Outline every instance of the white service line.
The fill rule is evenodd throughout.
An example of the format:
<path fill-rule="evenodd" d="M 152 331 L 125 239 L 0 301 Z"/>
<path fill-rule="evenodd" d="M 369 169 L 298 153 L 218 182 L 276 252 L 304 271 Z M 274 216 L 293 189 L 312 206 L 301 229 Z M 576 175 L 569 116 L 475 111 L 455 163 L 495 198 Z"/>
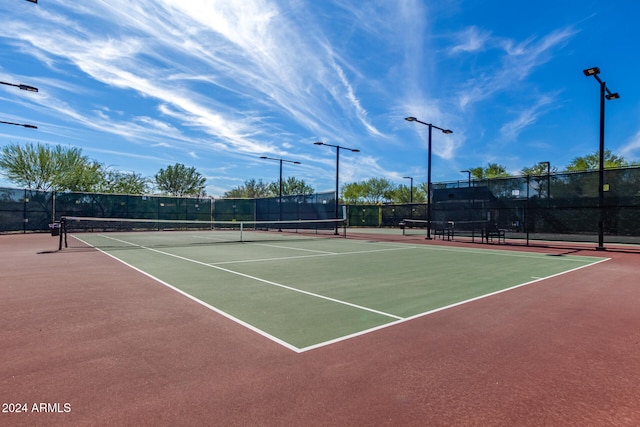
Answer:
<path fill-rule="evenodd" d="M 221 267 L 216 265 L 212 265 L 199 261 L 151 248 L 108 236 L 104 236 L 104 237 L 123 243 L 131 245 L 154 252 L 186 261 L 207 267 L 212 268 L 260 282 L 285 289 L 295 292 L 311 296 L 333 302 L 339 304 L 355 308 L 399 320 L 404 318 L 395 315 L 344 301 L 296 288 L 282 284 Z"/>
<path fill-rule="evenodd" d="M 269 261 L 287 260 L 291 259 L 312 258 L 316 257 L 337 256 L 349 255 L 362 254 L 374 253 L 379 252 L 385 252 L 410 249 L 410 247 L 405 248 L 396 248 L 384 249 L 361 251 L 355 251 L 335 253 L 325 253 L 310 255 L 289 256 L 285 257 L 265 258 L 257 259 L 253 259 L 230 261 L 226 261 L 210 263 L 209 265 L 233 264 L 238 263 L 264 262 Z"/>
<path fill-rule="evenodd" d="M 169 288 L 178 293 L 199 304 L 248 329 L 270 340 L 279 344 L 288 349 L 297 353 L 302 352 L 299 348 L 246 322 L 205 302 L 174 286 L 154 276 L 147 272 L 136 267 L 113 255 L 99 248 L 92 245 L 76 236 L 71 236 L 76 239 L 96 249 L 102 253 L 142 274 Z M 140 246 L 129 242 L 123 242 L 135 246 Z M 105 235 L 98 235 L 107 238 Z"/>

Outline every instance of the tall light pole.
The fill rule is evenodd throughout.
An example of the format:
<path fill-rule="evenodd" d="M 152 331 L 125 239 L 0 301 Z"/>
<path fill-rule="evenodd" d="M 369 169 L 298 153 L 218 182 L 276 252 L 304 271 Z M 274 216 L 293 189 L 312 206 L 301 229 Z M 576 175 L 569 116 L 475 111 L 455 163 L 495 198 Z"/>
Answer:
<path fill-rule="evenodd" d="M 413 180 L 414 178 L 410 176 L 405 176 L 404 179 L 410 179 L 410 202 L 412 205 L 413 201 Z"/>
<path fill-rule="evenodd" d="M 459 172 L 463 173 L 467 173 L 468 175 L 468 185 L 469 191 L 472 195 L 471 199 L 471 203 L 469 211 L 470 212 L 469 216 L 469 220 L 472 228 L 472 239 L 475 239 L 475 228 L 473 219 L 474 217 L 475 198 L 475 194 L 471 191 L 471 170 L 464 170 Z"/>
<path fill-rule="evenodd" d="M 605 116 L 605 100 L 617 99 L 621 96 L 617 93 L 612 93 L 606 85 L 606 82 L 602 81 L 598 75 L 600 71 L 598 67 L 588 68 L 582 71 L 586 77 L 592 76 L 596 79 L 600 86 L 600 124 L 599 147 L 599 189 L 598 187 L 600 218 L 598 224 L 598 245 L 595 250 L 605 250 L 604 243 L 604 224 L 605 218 L 604 195 L 604 155 L 605 147 L 604 138 Z"/>
<path fill-rule="evenodd" d="M 459 172 L 463 173 L 467 173 L 468 175 L 468 187 L 471 188 L 471 171 L 469 170 L 464 170 Z"/>
<path fill-rule="evenodd" d="M 452 130 L 446 129 L 441 128 L 430 123 L 427 123 L 419 120 L 414 117 L 406 117 L 405 120 L 412 122 L 416 122 L 428 126 L 428 160 L 427 195 L 427 234 L 426 239 L 430 241 L 431 237 L 431 174 L 432 144 L 432 128 L 436 128 L 446 134 L 450 134 L 454 132 Z"/>
<path fill-rule="evenodd" d="M 317 141 L 319 142 L 314 142 L 314 145 L 322 145 L 336 148 L 336 172 L 335 195 L 335 219 L 339 219 L 339 154 L 341 149 L 347 150 L 356 153 L 361 151 L 358 149 L 353 149 L 337 145 L 334 145 L 321 142 Z M 336 223 L 335 228 L 335 235 L 339 235 L 338 228 L 338 223 Z"/>
<path fill-rule="evenodd" d="M 283 163 L 284 162 L 295 164 L 302 164 L 298 161 L 287 160 L 280 158 L 273 158 L 265 156 L 261 156 L 260 159 L 279 161 L 279 215 L 278 220 L 282 222 L 282 211 L 283 181 L 282 177 Z"/>

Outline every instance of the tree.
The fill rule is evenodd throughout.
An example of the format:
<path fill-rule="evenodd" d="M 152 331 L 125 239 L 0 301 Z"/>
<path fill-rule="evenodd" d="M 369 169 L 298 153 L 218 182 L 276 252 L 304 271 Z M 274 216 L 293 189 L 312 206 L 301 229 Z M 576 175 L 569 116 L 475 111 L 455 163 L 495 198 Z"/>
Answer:
<path fill-rule="evenodd" d="M 307 195 L 312 194 L 316 191 L 313 188 L 306 184 L 305 180 L 298 180 L 294 177 L 289 177 L 283 180 L 283 184 L 282 195 Z M 280 192 L 280 185 L 279 180 L 271 183 L 268 186 L 269 191 L 272 196 L 279 196 Z"/>
<path fill-rule="evenodd" d="M 62 161 L 67 162 L 67 166 L 62 169 L 67 172 L 58 175 L 55 181 L 55 187 L 58 191 L 89 192 L 97 192 L 104 179 L 104 170 L 102 164 L 87 159 L 86 163 L 81 162 L 72 159 Z"/>
<path fill-rule="evenodd" d="M 555 166 L 551 166 L 546 162 L 540 162 L 530 167 L 522 167 L 521 175 L 531 177 L 532 186 L 538 194 L 539 197 L 544 197 L 548 198 L 551 187 L 551 174 L 557 173 L 557 169 Z"/>
<path fill-rule="evenodd" d="M 129 173 L 115 170 L 109 170 L 104 173 L 102 182 L 97 190 L 99 192 L 106 193 L 129 194 L 144 194 L 148 192 L 149 179 L 144 177 L 141 175 L 134 172 Z"/>
<path fill-rule="evenodd" d="M 413 188 L 413 198 L 411 196 L 411 190 L 410 186 L 403 185 L 399 185 L 395 190 L 390 200 L 395 203 L 409 203 L 413 200 L 413 203 L 422 203 L 426 201 L 426 193 L 419 185 Z"/>
<path fill-rule="evenodd" d="M 102 165 L 82 155 L 81 149 L 72 147 L 66 148 L 59 145 L 51 147 L 39 143 L 35 145 L 30 143 L 23 147 L 17 144 L 10 144 L 2 148 L 0 155 L 0 167 L 9 180 L 25 187 L 38 190 L 70 191 L 94 191 L 96 186 L 102 180 Z"/>
<path fill-rule="evenodd" d="M 376 203 L 385 200 L 390 200 L 395 189 L 394 183 L 385 178 L 371 178 L 364 182 L 366 190 L 366 199 L 368 202 L 372 202 Z"/>
<path fill-rule="evenodd" d="M 476 167 L 470 169 L 472 177 L 475 179 L 486 179 L 504 177 L 508 177 L 509 175 L 506 170 L 506 167 L 495 163 L 488 163 L 488 167 Z"/>
<path fill-rule="evenodd" d="M 206 180 L 194 167 L 187 167 L 182 164 L 176 163 L 175 165 L 169 166 L 165 169 L 160 169 L 155 176 L 155 183 L 160 191 L 176 196 L 184 196 L 188 195 L 195 196 L 199 196 L 206 195 L 204 191 Z"/>
<path fill-rule="evenodd" d="M 580 157 L 575 157 L 567 167 L 567 170 L 572 171 L 586 171 L 599 169 L 599 162 L 600 164 L 599 156 L 600 152 L 599 150 L 593 153 Z M 628 162 L 621 156 L 616 156 L 609 150 L 605 148 L 604 155 L 604 168 L 615 168 L 628 166 Z"/>
<path fill-rule="evenodd" d="M 539 162 L 530 167 L 523 167 L 520 173 L 524 176 L 546 176 L 548 172 L 552 174 L 558 172 L 558 168 L 554 166 L 548 167 L 546 162 Z"/>
<path fill-rule="evenodd" d="M 387 178 L 370 178 L 370 179 L 356 183 L 344 184 L 341 190 L 343 200 L 349 203 L 365 202 L 374 203 L 392 199 L 395 191 L 395 186 Z"/>
<path fill-rule="evenodd" d="M 243 186 L 236 187 L 231 190 L 224 193 L 224 198 L 262 198 L 266 197 L 270 194 L 269 189 L 269 185 L 265 183 L 261 180 L 257 181 L 254 179 L 246 180 Z"/>
<path fill-rule="evenodd" d="M 341 197 L 345 203 L 352 204 L 357 203 L 362 200 L 362 196 L 364 193 L 364 191 L 362 183 L 354 182 L 356 183 L 352 183 L 344 184 L 341 189 Z"/>

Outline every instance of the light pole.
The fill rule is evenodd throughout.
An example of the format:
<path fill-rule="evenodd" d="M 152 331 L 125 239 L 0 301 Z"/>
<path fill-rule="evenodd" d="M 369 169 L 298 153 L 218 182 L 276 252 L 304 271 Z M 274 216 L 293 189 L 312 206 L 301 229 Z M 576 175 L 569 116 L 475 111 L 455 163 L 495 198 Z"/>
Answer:
<path fill-rule="evenodd" d="M 430 123 L 427 123 L 419 120 L 414 117 L 406 117 L 405 120 L 412 122 L 416 122 L 428 126 L 428 160 L 427 195 L 427 234 L 426 239 L 429 240 L 431 239 L 431 173 L 432 143 L 432 128 L 436 128 L 446 134 L 450 134 L 454 132 L 452 130 L 446 129 L 441 128 Z"/>
<path fill-rule="evenodd" d="M 463 173 L 467 173 L 468 175 L 468 183 L 469 193 L 470 191 L 472 196 L 471 199 L 471 203 L 469 211 L 470 212 L 469 217 L 469 219 L 472 229 L 471 228 L 472 234 L 472 239 L 475 239 L 475 228 L 473 219 L 474 217 L 475 198 L 475 194 L 471 191 L 471 170 L 464 170 L 459 172 Z"/>
<path fill-rule="evenodd" d="M 582 71 L 586 77 L 592 76 L 596 79 L 600 86 L 600 124 L 599 147 L 599 189 L 598 187 L 600 218 L 598 224 L 598 245 L 595 250 L 605 250 L 604 243 L 604 223 L 605 219 L 604 196 L 604 152 L 605 148 L 604 139 L 605 115 L 605 100 L 617 99 L 621 96 L 617 93 L 612 93 L 606 85 L 606 82 L 602 81 L 598 75 L 600 71 L 598 67 L 588 68 Z"/>
<path fill-rule="evenodd" d="M 405 176 L 404 179 L 410 179 L 410 202 L 412 205 L 413 201 L 413 180 L 414 178 L 410 176 Z"/>
<path fill-rule="evenodd" d="M 27 128 L 33 129 L 37 129 L 37 126 L 28 124 L 23 124 L 11 122 L 3 121 L 0 120 L 0 124 L 4 124 L 20 126 Z"/>
<path fill-rule="evenodd" d="M 471 188 L 471 171 L 469 170 L 464 170 L 459 172 L 463 173 L 467 173 L 468 175 L 468 187 Z"/>
<path fill-rule="evenodd" d="M 336 148 L 336 172 L 335 195 L 335 219 L 339 219 L 339 154 L 341 149 L 347 150 L 356 153 L 361 151 L 358 149 L 353 149 L 336 145 L 329 144 L 317 141 L 319 142 L 314 142 L 314 146 L 315 145 L 321 146 L 322 145 Z M 339 235 L 338 228 L 338 223 L 336 223 L 335 228 L 335 235 Z"/>
<path fill-rule="evenodd" d="M 279 161 L 279 213 L 278 220 L 282 222 L 282 203 L 283 183 L 282 176 L 283 162 L 295 164 L 302 164 L 298 161 L 287 160 L 280 158 L 273 158 L 265 156 L 261 156 L 260 159 L 269 160 Z"/>
<path fill-rule="evenodd" d="M 548 161 L 544 161 L 539 163 L 542 165 L 546 165 L 547 169 L 547 197 L 546 195 L 547 202 L 549 202 L 550 194 L 550 162 Z"/>

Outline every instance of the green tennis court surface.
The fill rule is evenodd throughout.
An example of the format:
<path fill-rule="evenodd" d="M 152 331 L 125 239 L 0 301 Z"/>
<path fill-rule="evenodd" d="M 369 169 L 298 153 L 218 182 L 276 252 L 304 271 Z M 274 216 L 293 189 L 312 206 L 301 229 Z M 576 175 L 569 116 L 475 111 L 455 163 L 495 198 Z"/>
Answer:
<path fill-rule="evenodd" d="M 216 240 L 216 232 L 171 232 L 80 234 L 76 237 L 169 286 L 212 309 L 295 351 L 303 351 L 411 319 L 437 310 L 601 262 L 603 258 L 573 256 L 554 256 L 535 253 L 374 242 L 335 238 L 318 238 L 280 239 L 276 232 L 273 240 L 248 243 L 208 243 Z"/>

